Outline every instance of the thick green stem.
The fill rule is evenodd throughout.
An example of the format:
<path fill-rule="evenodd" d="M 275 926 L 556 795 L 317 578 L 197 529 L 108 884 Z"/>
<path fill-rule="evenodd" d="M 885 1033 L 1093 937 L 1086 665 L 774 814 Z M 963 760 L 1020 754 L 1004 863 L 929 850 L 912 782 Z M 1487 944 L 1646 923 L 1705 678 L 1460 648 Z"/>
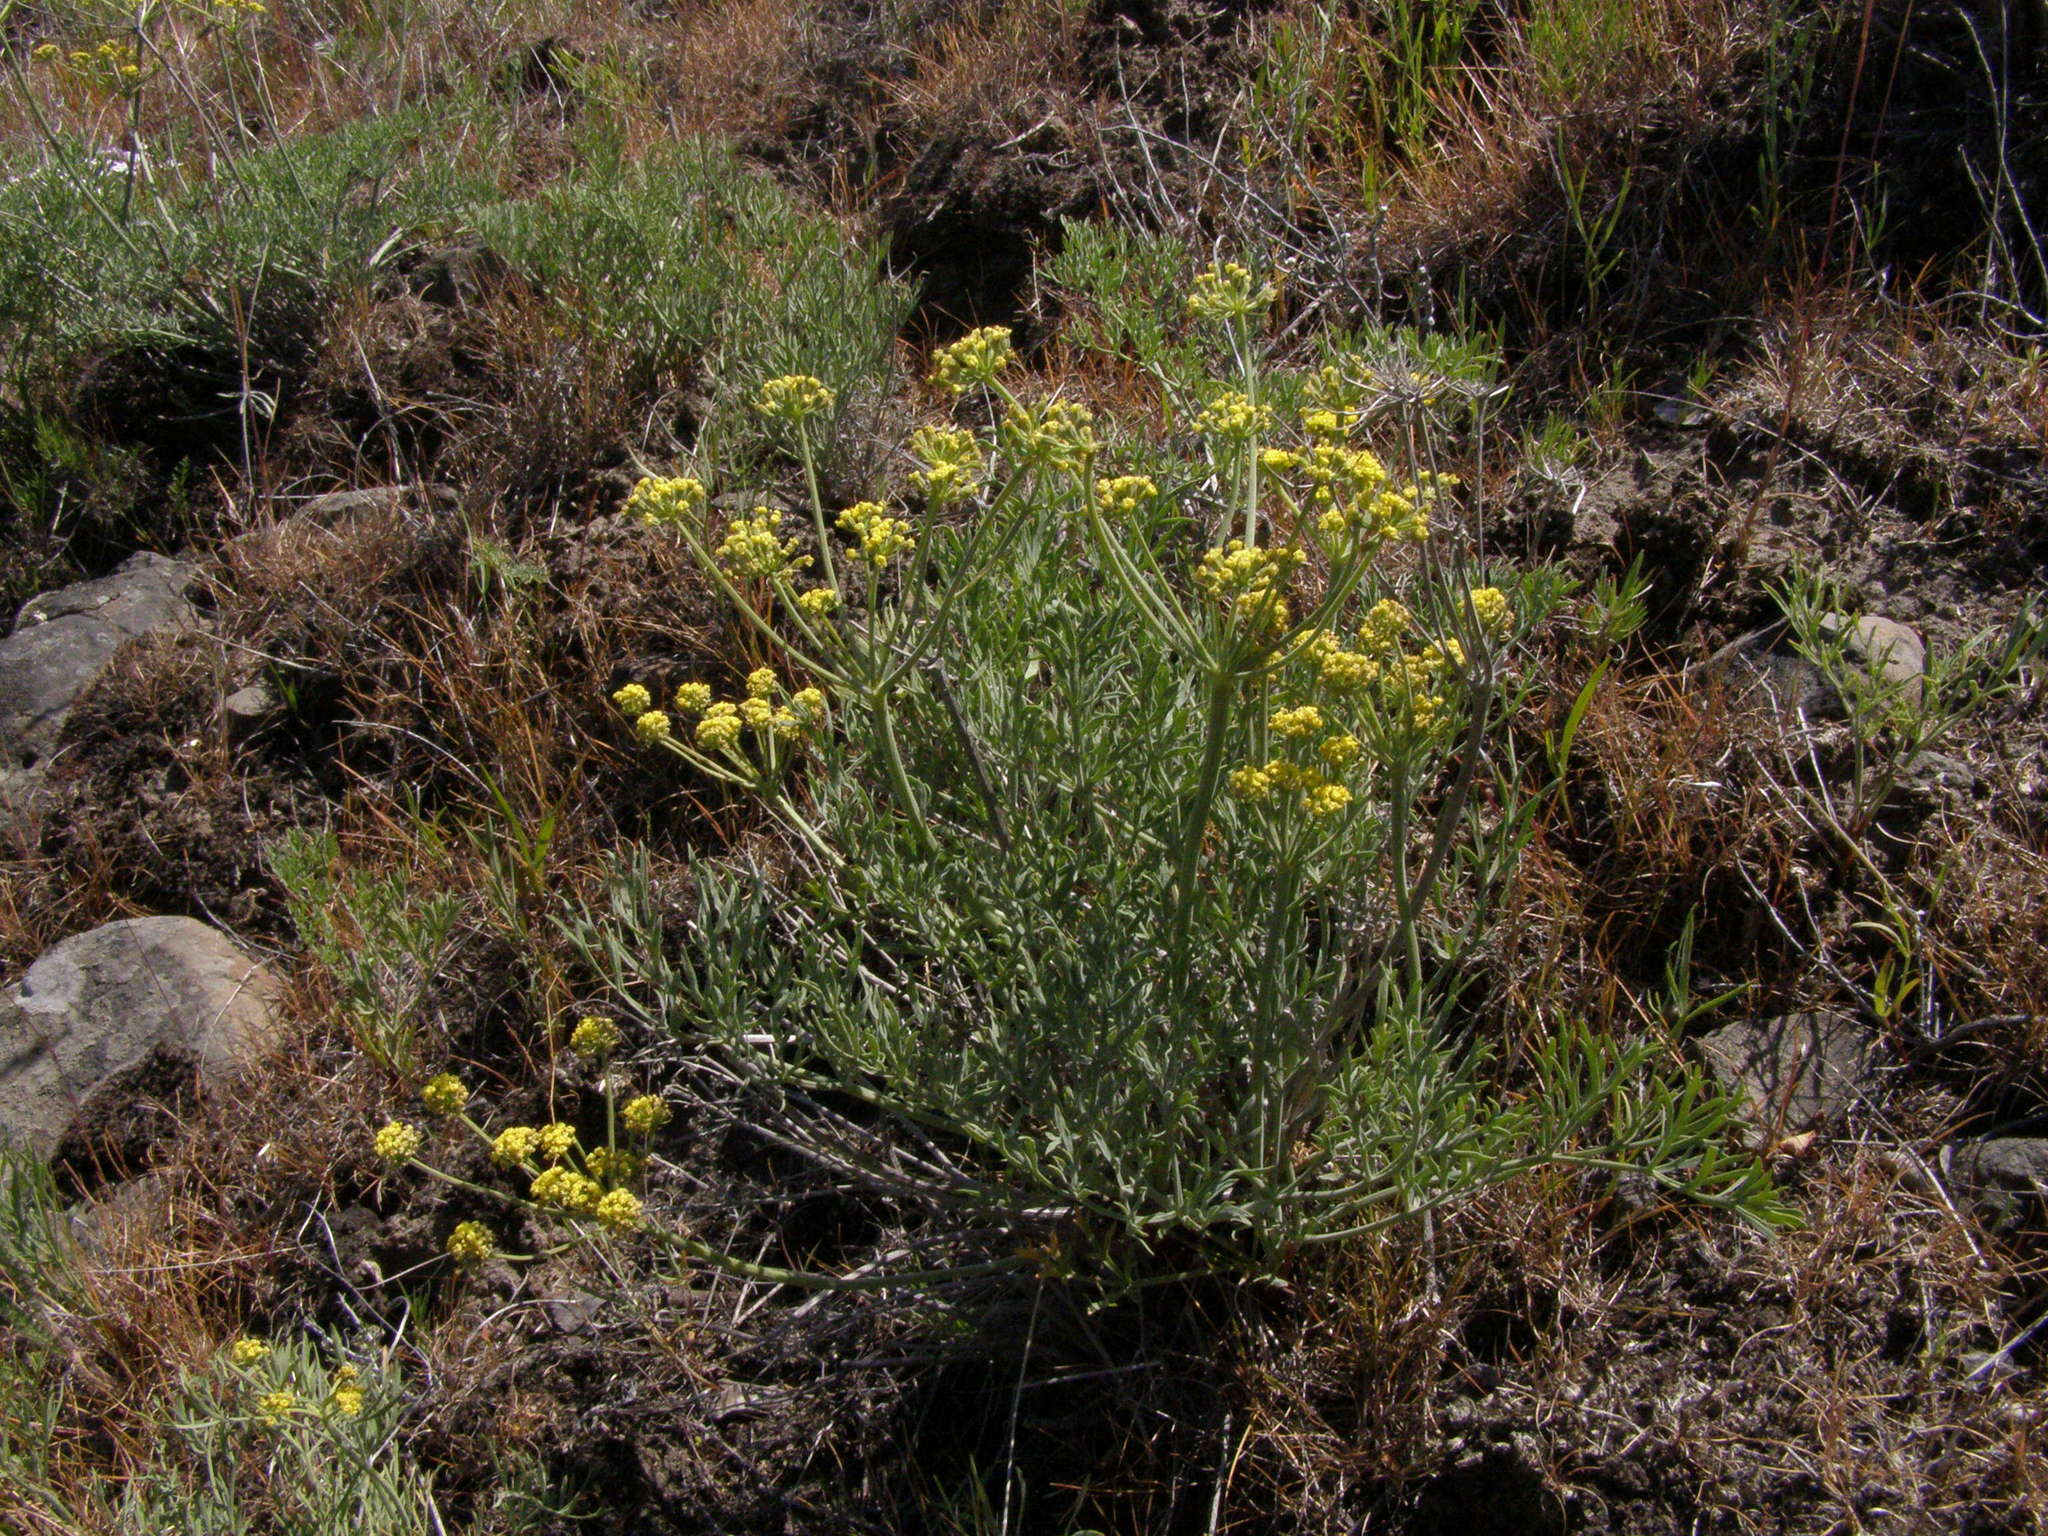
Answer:
<path fill-rule="evenodd" d="M 1171 926 L 1170 957 L 1182 978 L 1188 975 L 1186 940 L 1193 907 L 1200 851 L 1220 782 L 1236 678 L 1233 672 L 1220 670 L 1212 674 L 1208 696 L 1203 754 L 1193 796 L 1188 805 L 1176 855 L 1174 916 Z"/>
<path fill-rule="evenodd" d="M 897 738 L 887 699 L 879 694 L 870 699 L 884 750 L 884 760 L 893 795 L 915 828 L 920 842 L 927 854 L 936 857 L 941 850 L 910 779 Z"/>

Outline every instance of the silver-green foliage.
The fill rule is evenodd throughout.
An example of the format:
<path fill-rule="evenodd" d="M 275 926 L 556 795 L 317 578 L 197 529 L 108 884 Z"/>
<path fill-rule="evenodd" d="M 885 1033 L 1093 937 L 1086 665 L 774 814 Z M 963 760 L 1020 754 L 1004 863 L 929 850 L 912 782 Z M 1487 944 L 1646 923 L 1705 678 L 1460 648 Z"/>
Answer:
<path fill-rule="evenodd" d="M 1461 977 L 1553 773 L 1516 761 L 1500 727 L 1535 681 L 1517 645 L 1558 599 L 1556 584 L 1533 577 L 1486 589 L 1456 545 L 1414 557 L 1435 482 L 1418 463 L 1386 469 L 1352 443 L 1423 441 L 1441 417 L 1485 398 L 1417 375 L 1415 346 L 1383 336 L 1301 379 L 1265 364 L 1249 279 L 1210 285 L 1208 351 L 1234 378 L 1166 380 L 1180 419 L 1209 424 L 1142 451 L 1154 477 L 1136 488 L 1113 474 L 1133 455 L 991 379 L 1001 429 L 967 453 L 925 441 L 926 461 L 970 462 L 977 493 L 951 512 L 928 512 L 892 574 L 835 539 L 819 505 L 809 567 L 792 544 L 746 573 L 699 514 L 682 536 L 791 675 L 825 686 L 835 712 L 808 774 L 794 776 L 763 715 L 760 747 L 670 744 L 727 782 L 750 783 L 796 836 L 802 875 L 780 884 L 743 865 L 699 866 L 697 915 L 687 943 L 668 945 L 642 872 L 623 864 L 610 908 L 569 925 L 593 965 L 655 1026 L 707 1043 L 745 1077 L 771 1090 L 852 1095 L 942 1138 L 893 1167 L 853 1153 L 842 1122 L 821 1108 L 809 1125 L 814 1151 L 999 1224 L 1060 1219 L 1102 1236 L 1113 1255 L 1193 1247 L 1201 1263 L 1264 1265 L 1285 1249 L 1368 1231 L 1549 1163 L 1624 1170 L 1763 1221 L 1780 1215 L 1760 1170 L 1724 1147 L 1731 1105 L 1694 1079 L 1656 1076 L 1653 1049 L 1570 1028 L 1548 1043 L 1512 1094 L 1492 1084 L 1461 1005 Z M 844 598 L 835 623 L 795 601 L 810 569 Z M 1305 403 L 1298 429 L 1268 412 L 1267 398 Z M 1309 465 L 1345 465 L 1326 500 Z M 651 740 L 672 731 L 666 716 L 638 721 Z"/>

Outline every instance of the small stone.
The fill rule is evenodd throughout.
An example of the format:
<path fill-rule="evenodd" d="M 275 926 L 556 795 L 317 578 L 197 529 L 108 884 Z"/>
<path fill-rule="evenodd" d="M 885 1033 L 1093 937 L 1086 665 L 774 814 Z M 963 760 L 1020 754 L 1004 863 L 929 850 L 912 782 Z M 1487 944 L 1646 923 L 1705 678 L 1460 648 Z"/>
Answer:
<path fill-rule="evenodd" d="M 253 736 L 279 719 L 283 712 L 282 705 L 275 692 L 267 682 L 259 680 L 233 692 L 223 702 L 223 711 L 230 740 L 241 741 Z"/>
<path fill-rule="evenodd" d="M 1882 1059 L 1873 1033 L 1843 1015 L 1813 1012 L 1732 1023 L 1701 1038 L 1697 1045 L 1715 1079 L 1747 1100 L 1746 1119 L 1767 1138 L 1773 1139 L 1839 1121 L 1859 1102 L 1875 1097 L 1882 1083 Z"/>

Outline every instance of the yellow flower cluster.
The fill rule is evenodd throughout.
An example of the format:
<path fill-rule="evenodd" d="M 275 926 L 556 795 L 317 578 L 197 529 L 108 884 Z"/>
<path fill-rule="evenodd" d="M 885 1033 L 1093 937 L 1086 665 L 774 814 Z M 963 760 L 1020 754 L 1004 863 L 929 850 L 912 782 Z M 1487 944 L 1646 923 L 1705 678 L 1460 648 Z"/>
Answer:
<path fill-rule="evenodd" d="M 1013 361 L 1015 356 L 1011 331 L 1005 327 L 982 327 L 941 349 L 935 355 L 930 380 L 936 386 L 959 394 L 976 385 L 991 385 L 999 373 Z"/>
<path fill-rule="evenodd" d="M 348 1417 L 358 1416 L 364 1407 L 366 1394 L 360 1382 L 360 1373 L 353 1364 L 343 1363 L 335 1368 L 331 1377 L 332 1383 L 328 1398 L 328 1407 Z"/>
<path fill-rule="evenodd" d="M 234 1364 L 245 1367 L 252 1366 L 269 1357 L 272 1352 L 271 1346 L 263 1340 L 251 1337 L 241 1337 L 230 1346 L 229 1356 Z"/>
<path fill-rule="evenodd" d="M 841 606 L 841 596 L 835 588 L 823 586 L 806 590 L 796 597 L 797 607 L 806 615 L 815 621 L 825 620 Z"/>
<path fill-rule="evenodd" d="M 1137 474 L 1097 480 L 1095 487 L 1097 504 L 1103 516 L 1113 518 L 1127 518 L 1158 497 L 1157 484 L 1149 477 Z"/>
<path fill-rule="evenodd" d="M 35 49 L 32 56 L 40 61 L 59 64 L 73 74 L 117 88 L 125 88 L 138 82 L 142 72 L 132 44 L 120 39 L 108 38 L 91 50 L 77 49 L 67 52 L 54 43 L 46 42 Z"/>
<path fill-rule="evenodd" d="M 1381 599 L 1367 614 L 1359 629 L 1359 641 L 1370 651 L 1384 655 L 1396 648 L 1413 624 L 1413 613 L 1396 599 Z"/>
<path fill-rule="evenodd" d="M 745 729 L 737 704 L 728 700 L 711 704 L 695 729 L 694 737 L 697 747 L 708 752 L 724 752 L 734 749 Z"/>
<path fill-rule="evenodd" d="M 422 1143 L 422 1136 L 417 1128 L 403 1122 L 393 1121 L 381 1128 L 374 1137 L 373 1148 L 378 1158 L 391 1163 L 401 1163 L 415 1156 Z"/>
<path fill-rule="evenodd" d="M 1270 717 L 1269 726 L 1273 733 L 1287 739 L 1300 739 L 1321 731 L 1325 725 L 1322 711 L 1313 704 L 1277 711 Z"/>
<path fill-rule="evenodd" d="M 601 1186 L 590 1177 L 561 1166 L 545 1168 L 530 1184 L 530 1196 L 537 1203 L 547 1208 L 582 1214 L 594 1213 L 604 1194 Z"/>
<path fill-rule="evenodd" d="M 264 1424 L 274 1426 L 281 1423 L 294 1412 L 298 1403 L 297 1395 L 288 1388 L 279 1388 L 260 1395 L 256 1400 L 255 1407 L 258 1417 Z"/>
<path fill-rule="evenodd" d="M 592 1150 L 585 1159 L 586 1173 L 603 1183 L 617 1185 L 630 1183 L 639 1177 L 644 1168 L 645 1160 L 643 1156 L 627 1151 L 600 1147 Z"/>
<path fill-rule="evenodd" d="M 536 1132 L 536 1143 L 541 1156 L 550 1163 L 560 1162 L 576 1147 L 577 1138 L 573 1126 L 563 1122 L 555 1121 L 539 1127 Z"/>
<path fill-rule="evenodd" d="M 1267 309 L 1279 295 L 1274 285 L 1256 283 L 1250 271 L 1242 264 L 1230 262 L 1203 272 L 1195 277 L 1187 306 L 1190 316 L 1198 320 L 1222 320 L 1250 317 Z"/>
<path fill-rule="evenodd" d="M 495 1238 L 489 1227 L 478 1221 L 464 1221 L 456 1226 L 447 1240 L 446 1251 L 458 1265 L 468 1267 L 483 1263 L 495 1252 Z"/>
<path fill-rule="evenodd" d="M 460 1078 L 451 1073 L 442 1073 L 430 1079 L 421 1089 L 421 1101 L 429 1112 L 438 1115 L 455 1115 L 463 1110 L 469 1100 L 469 1090 Z"/>
<path fill-rule="evenodd" d="M 767 380 L 755 402 L 755 409 L 772 419 L 798 422 L 831 410 L 837 401 L 834 392 L 819 379 L 806 375 L 788 375 Z"/>
<path fill-rule="evenodd" d="M 648 1137 L 672 1120 L 673 1111 L 662 1099 L 653 1095 L 642 1095 L 627 1102 L 621 1112 L 621 1120 L 631 1134 Z"/>
<path fill-rule="evenodd" d="M 1270 631 L 1284 629 L 1291 616 L 1282 589 L 1288 577 L 1307 557 L 1297 548 L 1247 547 L 1241 539 L 1232 539 L 1227 545 L 1206 551 L 1193 576 L 1195 586 L 1205 597 L 1230 606 L 1240 621 Z"/>
<path fill-rule="evenodd" d="M 925 427 L 913 432 L 910 447 L 924 467 L 908 476 L 912 484 L 933 507 L 949 506 L 970 498 L 978 488 L 983 466 L 981 447 L 972 433 L 959 429 Z"/>
<path fill-rule="evenodd" d="M 1018 405 L 1007 412 L 998 430 L 1004 451 L 1019 464 L 1044 464 L 1071 473 L 1080 471 L 1095 458 L 1099 445 L 1093 430 L 1093 415 L 1086 407 L 1074 402 L 1055 400 L 1032 406 Z"/>
<path fill-rule="evenodd" d="M 728 524 L 726 535 L 715 552 L 718 560 L 732 577 L 773 580 L 810 566 L 811 557 L 798 554 L 799 542 L 793 538 L 785 540 L 780 537 L 782 514 L 762 505 L 749 516 L 736 518 Z"/>
<path fill-rule="evenodd" d="M 621 1031 L 613 1020 L 599 1016 L 585 1016 L 580 1019 L 571 1032 L 570 1047 L 580 1057 L 591 1060 L 598 1060 L 610 1054 L 622 1041 Z"/>
<path fill-rule="evenodd" d="M 672 723 L 669 715 L 662 711 L 649 710 L 638 715 L 633 722 L 636 735 L 642 742 L 653 744 L 668 740 L 672 734 Z"/>
<path fill-rule="evenodd" d="M 614 1189 L 602 1196 L 595 1205 L 595 1213 L 600 1222 L 612 1230 L 623 1233 L 635 1231 L 642 1225 L 642 1204 L 638 1197 L 625 1189 Z"/>
<path fill-rule="evenodd" d="M 840 513 L 836 523 L 839 528 L 856 536 L 860 542 L 855 556 L 878 573 L 894 558 L 915 548 L 915 537 L 907 521 L 889 516 L 881 505 L 873 502 L 860 502 Z"/>
<path fill-rule="evenodd" d="M 638 683 L 628 683 L 611 694 L 612 701 L 627 718 L 636 720 L 642 714 L 653 708 L 652 696 L 644 686 Z"/>
<path fill-rule="evenodd" d="M 785 707 L 772 703 L 782 684 L 771 667 L 756 668 L 746 680 L 744 696 L 736 700 L 714 701 L 710 685 L 699 682 L 680 684 L 674 699 L 680 713 L 700 716 L 692 736 L 698 749 L 718 754 L 735 750 L 745 731 L 773 732 L 779 740 L 796 741 L 825 720 L 825 695 L 814 686 L 798 690 Z"/>
<path fill-rule="evenodd" d="M 1468 599 L 1473 615 L 1482 629 L 1497 638 L 1503 636 L 1513 627 L 1515 616 L 1509 599 L 1497 588 L 1489 586 L 1471 590 Z"/>
<path fill-rule="evenodd" d="M 647 526 L 661 526 L 696 522 L 707 504 L 707 491 L 700 482 L 692 478 L 643 477 L 634 487 L 622 509 L 625 516 Z"/>
<path fill-rule="evenodd" d="M 1315 768 L 1304 766 L 1283 758 L 1275 758 L 1262 765 L 1247 763 L 1232 771 L 1228 778 L 1231 790 L 1239 798 L 1251 804 L 1269 804 L 1278 796 L 1298 793 L 1302 809 L 1311 816 L 1321 818 L 1336 814 L 1346 808 L 1354 798 L 1347 787 L 1328 778 Z"/>
<path fill-rule="evenodd" d="M 1264 405 L 1255 405 L 1244 392 L 1231 390 L 1219 393 L 1209 401 L 1193 422 L 1194 430 L 1203 434 L 1241 442 L 1269 429 L 1272 422 L 1272 411 Z"/>
<path fill-rule="evenodd" d="M 520 1166 L 533 1158 L 539 1146 L 539 1131 L 530 1126 L 514 1125 L 500 1132 L 492 1143 L 491 1156 L 493 1163 L 502 1167 Z"/>

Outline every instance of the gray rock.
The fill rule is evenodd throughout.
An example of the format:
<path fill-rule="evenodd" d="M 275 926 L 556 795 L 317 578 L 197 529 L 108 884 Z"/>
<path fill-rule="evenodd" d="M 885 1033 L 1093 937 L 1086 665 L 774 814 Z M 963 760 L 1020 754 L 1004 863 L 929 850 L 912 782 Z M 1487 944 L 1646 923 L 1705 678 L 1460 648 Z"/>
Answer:
<path fill-rule="evenodd" d="M 435 505 L 445 506 L 459 502 L 459 494 L 453 487 L 430 483 L 416 486 L 403 484 L 336 491 L 313 496 L 300 505 L 292 515 L 293 520 L 333 527 L 366 513 L 385 513 L 406 508 Z"/>
<path fill-rule="evenodd" d="M 1906 701 L 1917 706 L 1922 697 L 1926 658 L 1924 642 L 1914 630 L 1889 619 L 1869 614 L 1852 619 L 1831 613 L 1822 618 L 1820 627 L 1831 637 L 1848 628 L 1843 644 L 1844 658 L 1865 670 L 1887 688 L 1895 687 Z"/>
<path fill-rule="evenodd" d="M 0 1136 L 47 1158 L 69 1141 L 98 1140 L 103 1127 L 116 1129 L 137 1091 L 175 1081 L 221 1079 L 259 1055 L 275 1040 L 280 990 L 274 977 L 217 930 L 190 918 L 163 916 L 117 921 L 64 940 L 35 961 L 15 991 L 0 1000 Z"/>
<path fill-rule="evenodd" d="M 1703 675 L 1728 691 L 1739 708 L 1768 707 L 1811 723 L 1847 719 L 1850 705 L 1823 668 L 1798 652 L 1789 624 L 1780 621 L 1741 636 L 1719 649 L 1706 664 Z M 1819 622 L 1824 633 L 1832 636 L 1848 629 L 1843 644 L 1843 660 L 1864 669 L 1883 684 L 1897 687 L 1910 703 L 1920 702 L 1925 660 L 1925 647 L 1914 631 L 1883 617 L 1827 614 Z"/>
<path fill-rule="evenodd" d="M 33 598 L 20 610 L 14 631 L 0 643 L 0 800 L 18 799 L 32 788 L 77 700 L 96 682 L 124 644 L 149 633 L 194 627 L 198 617 L 183 596 L 197 573 L 194 565 L 144 552 L 130 558 L 114 574 Z"/>
<path fill-rule="evenodd" d="M 1747 1119 L 1765 1138 L 1794 1133 L 1841 1120 L 1858 1102 L 1874 1097 L 1882 1084 L 1883 1062 L 1875 1036 L 1851 1019 L 1831 1013 L 1801 1013 L 1766 1019 L 1737 1021 L 1701 1038 L 1697 1044 L 1710 1071 L 1723 1086 L 1747 1099 Z"/>
<path fill-rule="evenodd" d="M 1954 1194 L 1994 1226 L 2008 1225 L 2023 1216 L 2028 1206 L 2048 1199 L 2048 1138 L 1997 1138 L 1953 1148 L 1949 1156 L 1949 1177 Z"/>
<path fill-rule="evenodd" d="M 235 691 L 224 699 L 222 708 L 231 740 L 241 741 L 255 735 L 282 718 L 284 711 L 276 692 L 267 682 L 260 680 Z"/>

